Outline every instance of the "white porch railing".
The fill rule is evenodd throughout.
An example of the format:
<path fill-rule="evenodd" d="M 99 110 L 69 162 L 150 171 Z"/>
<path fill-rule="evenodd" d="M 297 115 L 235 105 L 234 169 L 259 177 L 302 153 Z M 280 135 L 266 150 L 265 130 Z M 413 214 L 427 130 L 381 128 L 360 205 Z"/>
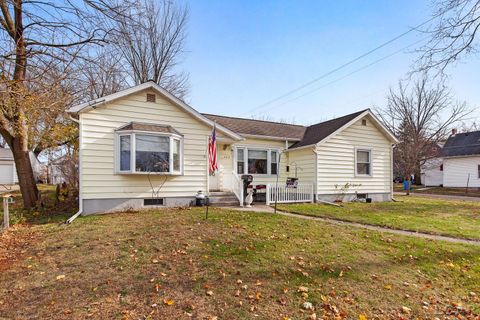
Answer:
<path fill-rule="evenodd" d="M 233 170 L 232 175 L 231 184 L 231 188 L 232 192 L 236 195 L 237 199 L 239 200 L 240 206 L 243 206 L 244 193 L 243 186 L 243 182 L 237 174 Z"/>
<path fill-rule="evenodd" d="M 297 184 L 296 188 L 292 187 L 288 187 L 285 185 L 278 185 L 276 188 L 274 184 L 267 184 L 266 195 L 266 204 L 269 205 L 277 199 L 277 203 L 290 203 L 309 202 L 313 202 L 313 184 Z"/>

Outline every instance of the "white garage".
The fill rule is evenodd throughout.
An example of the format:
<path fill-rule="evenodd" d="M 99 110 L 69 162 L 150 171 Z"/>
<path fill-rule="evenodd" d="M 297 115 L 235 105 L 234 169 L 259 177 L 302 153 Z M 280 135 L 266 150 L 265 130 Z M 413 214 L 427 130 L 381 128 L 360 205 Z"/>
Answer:
<path fill-rule="evenodd" d="M 12 153 L 10 149 L 4 148 L 0 148 L 0 184 L 8 185 L 17 183 L 18 181 L 14 162 Z"/>

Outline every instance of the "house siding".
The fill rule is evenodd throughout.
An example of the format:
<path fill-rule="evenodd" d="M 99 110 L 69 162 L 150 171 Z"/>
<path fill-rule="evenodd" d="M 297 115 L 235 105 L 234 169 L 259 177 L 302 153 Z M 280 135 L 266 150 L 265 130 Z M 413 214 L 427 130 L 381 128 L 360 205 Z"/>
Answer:
<path fill-rule="evenodd" d="M 443 171 L 441 170 L 441 166 L 443 162 L 443 158 L 433 158 L 425 161 L 425 162 L 422 166 L 422 181 L 425 186 L 439 186 L 443 185 Z"/>
<path fill-rule="evenodd" d="M 313 147 L 304 149 L 294 150 L 288 152 L 288 162 L 289 168 L 288 177 L 293 177 L 298 178 L 298 183 L 303 184 L 314 184 L 316 175 L 315 174 L 315 154 Z"/>
<path fill-rule="evenodd" d="M 360 184 L 362 185 L 348 189 L 348 193 L 353 194 L 357 191 L 361 193 L 367 193 L 371 195 L 378 194 L 382 195 L 373 200 L 389 200 L 391 196 L 392 173 L 391 158 L 391 143 L 387 138 L 372 122 L 367 115 L 367 125 L 363 127 L 361 119 L 360 119 L 343 130 L 317 145 L 317 193 L 321 199 L 321 195 L 333 195 L 339 192 L 335 189 L 335 185 L 344 185 L 348 182 L 354 184 Z M 356 176 L 355 171 L 355 150 L 358 148 L 371 150 L 372 166 L 372 172 L 371 176 Z"/>
<path fill-rule="evenodd" d="M 116 198 L 120 199 L 147 198 L 152 196 L 152 185 L 154 190 L 163 184 L 159 193 L 160 197 L 166 197 L 193 198 L 198 190 L 207 190 L 207 141 L 212 129 L 158 94 L 155 103 L 146 102 L 146 93 L 154 93 L 154 91 L 144 90 L 89 111 L 80 115 L 81 145 L 81 185 L 80 190 L 82 199 L 109 199 Z M 147 175 L 137 175 L 115 174 L 115 129 L 132 121 L 170 125 L 184 136 L 184 174 L 180 176 L 158 175 L 150 174 L 150 182 Z M 219 132 L 219 138 L 223 138 Z"/>
<path fill-rule="evenodd" d="M 467 187 L 467 180 L 469 180 L 468 187 L 480 187 L 480 179 L 478 173 L 478 167 L 480 164 L 480 156 L 470 156 L 466 157 L 444 158 L 443 166 L 444 164 L 443 179 L 444 187 Z M 470 173 L 470 179 L 468 177 Z"/>

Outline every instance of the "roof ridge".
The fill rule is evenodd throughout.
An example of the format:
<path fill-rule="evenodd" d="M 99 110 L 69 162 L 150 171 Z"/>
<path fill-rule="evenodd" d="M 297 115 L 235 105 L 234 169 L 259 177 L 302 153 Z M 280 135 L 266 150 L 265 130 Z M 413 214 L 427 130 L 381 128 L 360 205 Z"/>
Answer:
<path fill-rule="evenodd" d="M 358 115 L 366 111 L 368 111 L 371 109 L 367 108 L 360 111 L 354 112 L 340 117 L 336 117 L 331 119 L 316 123 L 309 126 L 307 128 L 323 124 L 333 121 L 338 120 L 345 118 L 350 117 L 353 115 Z"/>
<path fill-rule="evenodd" d="M 278 124 L 283 125 L 287 125 L 300 127 L 307 128 L 307 126 L 298 124 L 288 123 L 276 121 L 272 121 L 256 119 L 246 118 L 229 116 L 213 114 L 205 113 L 200 113 L 205 116 L 210 116 L 226 118 L 242 120 L 254 121 L 268 123 Z"/>

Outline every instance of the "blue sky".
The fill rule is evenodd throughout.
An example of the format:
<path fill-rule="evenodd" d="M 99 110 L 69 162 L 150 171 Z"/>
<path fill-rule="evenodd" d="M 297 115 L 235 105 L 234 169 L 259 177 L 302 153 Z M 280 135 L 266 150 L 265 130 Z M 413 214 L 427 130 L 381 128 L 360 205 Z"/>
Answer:
<path fill-rule="evenodd" d="M 324 85 L 421 40 L 426 35 L 413 32 L 388 46 L 314 84 L 284 99 L 260 109 L 261 105 L 321 75 L 366 52 L 430 18 L 431 1 L 325 1 L 249 1 L 189 0 L 190 16 L 186 53 L 182 68 L 190 74 L 191 91 L 187 100 L 193 107 L 202 112 L 248 117 L 266 117 L 273 120 L 285 120 L 301 124 L 309 124 L 369 107 L 385 105 L 385 97 L 389 87 L 394 86 L 405 76 L 417 55 L 413 51 L 419 43 L 376 64 L 294 101 L 290 100 L 306 92 Z M 462 63 L 450 68 L 450 87 L 457 99 L 467 101 L 471 107 L 480 107 L 480 91 L 478 87 L 480 76 L 480 60 L 478 56 L 471 56 Z M 480 116 L 479 110 L 475 115 Z"/>

